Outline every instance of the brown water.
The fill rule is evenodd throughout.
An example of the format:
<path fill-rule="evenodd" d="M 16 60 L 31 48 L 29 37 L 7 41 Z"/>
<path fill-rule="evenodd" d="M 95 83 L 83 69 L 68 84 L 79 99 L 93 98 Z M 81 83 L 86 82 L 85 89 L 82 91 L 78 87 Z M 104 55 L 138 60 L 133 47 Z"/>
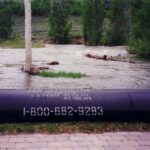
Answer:
<path fill-rule="evenodd" d="M 33 49 L 33 64 L 40 66 L 45 66 L 47 62 L 52 61 L 57 61 L 61 64 L 57 66 L 50 66 L 50 70 L 57 71 L 66 71 L 86 73 L 87 76 L 79 79 L 53 78 L 45 78 L 37 76 L 31 76 L 21 72 L 20 68 L 24 63 L 24 57 L 25 49 L 0 49 L 0 89 L 21 89 L 34 88 L 38 89 L 42 88 L 47 89 L 51 88 L 60 89 L 73 89 L 77 88 L 86 89 L 143 89 L 150 88 L 150 63 L 137 63 L 133 64 L 126 62 L 118 62 L 98 60 L 87 58 L 83 55 L 89 52 L 96 54 L 106 54 L 110 56 L 120 56 L 128 58 L 128 54 L 124 47 L 87 47 L 80 45 L 47 45 L 45 48 Z"/>

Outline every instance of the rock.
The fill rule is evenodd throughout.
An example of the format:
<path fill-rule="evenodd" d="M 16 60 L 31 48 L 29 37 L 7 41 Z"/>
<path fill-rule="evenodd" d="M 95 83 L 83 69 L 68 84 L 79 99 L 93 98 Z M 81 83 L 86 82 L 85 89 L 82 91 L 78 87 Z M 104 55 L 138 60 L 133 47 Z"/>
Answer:
<path fill-rule="evenodd" d="M 55 61 L 51 61 L 53 62 L 48 62 L 47 65 L 59 65 L 59 62 Z"/>

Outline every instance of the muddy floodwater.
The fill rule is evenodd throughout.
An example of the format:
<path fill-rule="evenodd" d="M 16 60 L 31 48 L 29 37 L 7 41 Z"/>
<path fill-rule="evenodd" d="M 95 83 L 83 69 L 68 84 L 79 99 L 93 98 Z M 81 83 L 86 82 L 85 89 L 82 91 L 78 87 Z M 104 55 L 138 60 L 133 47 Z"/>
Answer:
<path fill-rule="evenodd" d="M 129 57 L 128 53 L 124 47 L 87 47 L 80 45 L 46 45 L 46 48 L 39 48 L 33 49 L 33 64 L 39 66 L 47 66 L 46 64 L 51 61 L 58 61 L 60 64 L 56 66 L 49 66 L 51 71 L 58 71 L 77 72 L 84 73 L 88 76 L 78 79 L 64 78 L 45 78 L 38 76 L 31 76 L 26 74 L 21 71 L 21 67 L 24 63 L 24 59 L 25 49 L 4 49 L 0 48 L 0 89 L 27 89 L 31 88 L 38 89 L 77 89 L 75 88 L 84 89 L 145 89 L 150 88 L 150 63 L 139 62 L 134 64 L 133 63 L 113 61 L 106 61 L 93 59 L 85 57 L 86 52 L 87 53 L 97 54 L 101 55 L 105 54 L 109 56 L 118 57 L 122 57 L 126 59 Z"/>

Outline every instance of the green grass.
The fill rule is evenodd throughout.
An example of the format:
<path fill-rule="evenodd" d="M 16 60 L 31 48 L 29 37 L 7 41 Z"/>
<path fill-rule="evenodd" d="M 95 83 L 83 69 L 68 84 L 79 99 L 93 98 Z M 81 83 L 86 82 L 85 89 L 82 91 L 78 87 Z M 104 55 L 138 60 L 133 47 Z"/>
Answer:
<path fill-rule="evenodd" d="M 0 47 L 3 48 L 25 48 L 25 43 L 23 39 L 19 37 L 15 37 L 17 38 L 12 38 L 5 40 L 0 40 Z M 42 42 L 33 41 L 32 46 L 34 48 L 39 48 L 44 47 L 44 44 L 40 43 Z"/>
<path fill-rule="evenodd" d="M 15 37 L 17 38 L 12 38 L 4 40 L 0 40 L 0 47 L 5 48 L 24 48 L 24 44 L 25 45 L 23 40 L 21 38 Z"/>
<path fill-rule="evenodd" d="M 80 133 L 98 133 L 107 132 L 124 131 L 139 131 L 141 132 L 146 131 L 150 131 L 150 124 L 148 123 L 143 123 L 139 122 L 133 123 L 115 122 L 69 122 L 65 123 L 33 123 L 15 124 L 0 124 L 0 134 L 7 134 L 26 133 L 48 133 Z"/>
<path fill-rule="evenodd" d="M 39 73 L 38 72 L 38 76 L 44 77 L 57 78 L 61 77 L 68 78 L 80 78 L 86 76 L 86 75 L 81 73 L 67 72 L 61 72 L 63 71 L 57 72 L 49 72 L 43 71 Z"/>

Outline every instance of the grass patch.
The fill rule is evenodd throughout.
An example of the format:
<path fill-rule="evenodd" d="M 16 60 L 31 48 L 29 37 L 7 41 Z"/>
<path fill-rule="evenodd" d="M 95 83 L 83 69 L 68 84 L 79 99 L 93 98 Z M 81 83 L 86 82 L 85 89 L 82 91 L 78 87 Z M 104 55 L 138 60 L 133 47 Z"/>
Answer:
<path fill-rule="evenodd" d="M 86 75 L 81 73 L 67 72 L 61 72 L 63 71 L 57 72 L 49 72 L 43 71 L 39 73 L 38 72 L 38 76 L 44 77 L 57 78 L 61 77 L 68 78 L 80 78 L 86 76 Z"/>
<path fill-rule="evenodd" d="M 26 133 L 100 133 L 107 132 L 124 131 L 138 131 L 142 132 L 146 131 L 150 131 L 150 125 L 149 123 L 135 122 L 137 123 L 111 122 L 69 122 L 67 123 L 36 123 L 30 124 L 32 123 L 18 124 L 0 124 L 0 134 L 7 134 Z"/>
<path fill-rule="evenodd" d="M 17 38 L 12 38 L 5 40 L 0 40 L 0 47 L 3 48 L 25 48 L 25 44 L 24 39 L 23 39 L 19 37 L 15 37 Z M 33 41 L 32 43 L 32 47 L 35 48 L 39 48 L 44 47 L 44 44 L 40 42 L 36 41 Z"/>
<path fill-rule="evenodd" d="M 0 47 L 5 48 L 24 48 L 25 44 L 23 39 L 16 37 L 17 38 L 12 38 L 5 40 L 0 40 Z"/>

